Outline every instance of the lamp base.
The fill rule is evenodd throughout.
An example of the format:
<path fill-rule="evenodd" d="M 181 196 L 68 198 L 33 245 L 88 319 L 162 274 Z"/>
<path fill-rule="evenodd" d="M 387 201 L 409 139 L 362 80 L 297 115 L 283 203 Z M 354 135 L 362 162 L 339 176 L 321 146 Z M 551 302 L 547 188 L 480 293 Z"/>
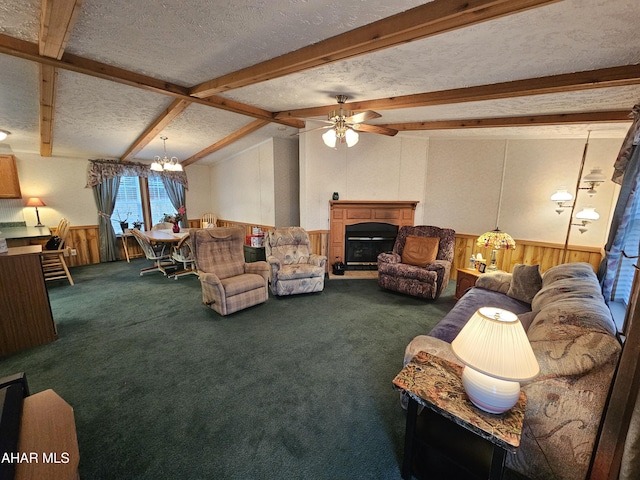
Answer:
<path fill-rule="evenodd" d="M 518 401 L 520 394 L 520 384 L 516 381 L 508 381 L 494 378 L 479 372 L 468 366 L 465 366 L 462 376 L 462 383 L 472 403 L 482 410 L 494 414 L 500 414 L 512 408 Z"/>

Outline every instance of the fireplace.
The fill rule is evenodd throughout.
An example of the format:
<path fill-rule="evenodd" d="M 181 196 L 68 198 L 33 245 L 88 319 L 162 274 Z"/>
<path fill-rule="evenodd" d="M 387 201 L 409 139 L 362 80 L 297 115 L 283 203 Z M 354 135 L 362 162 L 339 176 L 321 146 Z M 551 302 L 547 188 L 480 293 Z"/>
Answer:
<path fill-rule="evenodd" d="M 398 226 L 386 223 L 374 222 L 364 222 L 345 226 L 345 264 L 347 270 L 377 270 L 377 258 L 380 253 L 392 251 L 398 231 Z"/>

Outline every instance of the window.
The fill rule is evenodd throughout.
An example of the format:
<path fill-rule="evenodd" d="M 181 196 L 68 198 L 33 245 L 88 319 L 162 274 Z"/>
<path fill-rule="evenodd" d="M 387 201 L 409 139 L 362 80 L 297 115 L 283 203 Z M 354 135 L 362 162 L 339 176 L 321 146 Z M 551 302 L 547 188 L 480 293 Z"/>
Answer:
<path fill-rule="evenodd" d="M 162 180 L 160 177 L 150 177 L 148 179 L 149 199 L 152 223 L 152 225 L 163 221 L 163 217 L 165 213 L 170 214 L 175 213 L 176 209 L 170 201 Z"/>
<path fill-rule="evenodd" d="M 142 206 L 140 186 L 139 178 L 130 176 L 126 177 L 121 177 L 113 214 L 111 219 L 115 232 L 121 232 L 120 219 L 127 220 L 130 226 L 136 221 L 143 221 L 144 216 Z"/>
<path fill-rule="evenodd" d="M 176 210 L 169 199 L 161 177 L 140 178 L 136 176 L 122 176 L 112 217 L 112 223 L 116 233 L 121 232 L 120 219 L 128 219 L 129 226 L 132 227 L 134 221 L 145 222 L 146 229 L 150 229 L 153 225 L 162 221 L 164 213 L 173 214 Z"/>

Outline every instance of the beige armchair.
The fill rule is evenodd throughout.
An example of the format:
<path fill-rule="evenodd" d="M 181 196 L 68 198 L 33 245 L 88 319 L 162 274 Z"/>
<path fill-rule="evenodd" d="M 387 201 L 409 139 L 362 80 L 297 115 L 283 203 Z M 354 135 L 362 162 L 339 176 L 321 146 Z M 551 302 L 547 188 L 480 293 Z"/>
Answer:
<path fill-rule="evenodd" d="M 311 252 L 309 236 L 303 228 L 297 227 L 287 227 L 272 230 L 267 233 L 265 240 L 265 254 L 270 267 L 271 292 L 279 296 L 323 291 L 327 257 L 320 255 Z"/>
<path fill-rule="evenodd" d="M 223 316 L 265 302 L 268 298 L 268 280 L 269 268 L 266 262 L 262 261 L 251 263 L 245 263 L 243 247 L 245 232 L 243 227 L 221 227 L 191 230 L 192 245 L 202 290 L 203 303 Z"/>

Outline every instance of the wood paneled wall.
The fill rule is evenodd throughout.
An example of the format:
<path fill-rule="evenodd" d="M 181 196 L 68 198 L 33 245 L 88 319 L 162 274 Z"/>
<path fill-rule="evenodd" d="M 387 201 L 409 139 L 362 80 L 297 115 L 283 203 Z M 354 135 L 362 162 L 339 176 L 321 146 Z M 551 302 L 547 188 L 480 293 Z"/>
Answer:
<path fill-rule="evenodd" d="M 516 239 L 516 250 L 499 251 L 497 257 L 497 265 L 500 270 L 511 272 L 515 264 L 539 264 L 542 272 L 561 262 L 563 245 L 523 240 Z M 67 257 L 69 266 L 99 263 L 99 252 L 98 229 L 97 224 L 88 226 L 72 226 L 67 244 L 69 249 L 76 249 L 77 255 Z M 491 252 L 486 249 L 481 249 L 476 246 L 477 235 L 456 234 L 456 241 L 454 263 L 451 276 L 455 278 L 456 268 L 466 268 L 471 254 L 481 253 L 485 259 L 489 260 Z M 586 262 L 590 264 L 597 270 L 602 257 L 602 249 L 597 247 L 585 247 L 569 246 L 566 257 L 565 262 Z M 308 231 L 313 252 L 323 255 L 328 255 L 329 237 L 329 230 Z M 222 219 L 218 219 L 218 226 L 230 226 L 239 225 L 245 228 L 246 235 L 251 235 L 252 227 L 259 226 L 265 232 L 275 227 L 267 225 L 259 225 Z M 130 255 L 141 255 L 142 252 L 134 238 L 129 238 L 128 245 Z M 125 259 L 121 238 L 118 238 L 119 259 Z M 199 228 L 200 220 L 188 220 L 189 228 Z M 334 260 L 328 258 L 328 269 Z"/>

